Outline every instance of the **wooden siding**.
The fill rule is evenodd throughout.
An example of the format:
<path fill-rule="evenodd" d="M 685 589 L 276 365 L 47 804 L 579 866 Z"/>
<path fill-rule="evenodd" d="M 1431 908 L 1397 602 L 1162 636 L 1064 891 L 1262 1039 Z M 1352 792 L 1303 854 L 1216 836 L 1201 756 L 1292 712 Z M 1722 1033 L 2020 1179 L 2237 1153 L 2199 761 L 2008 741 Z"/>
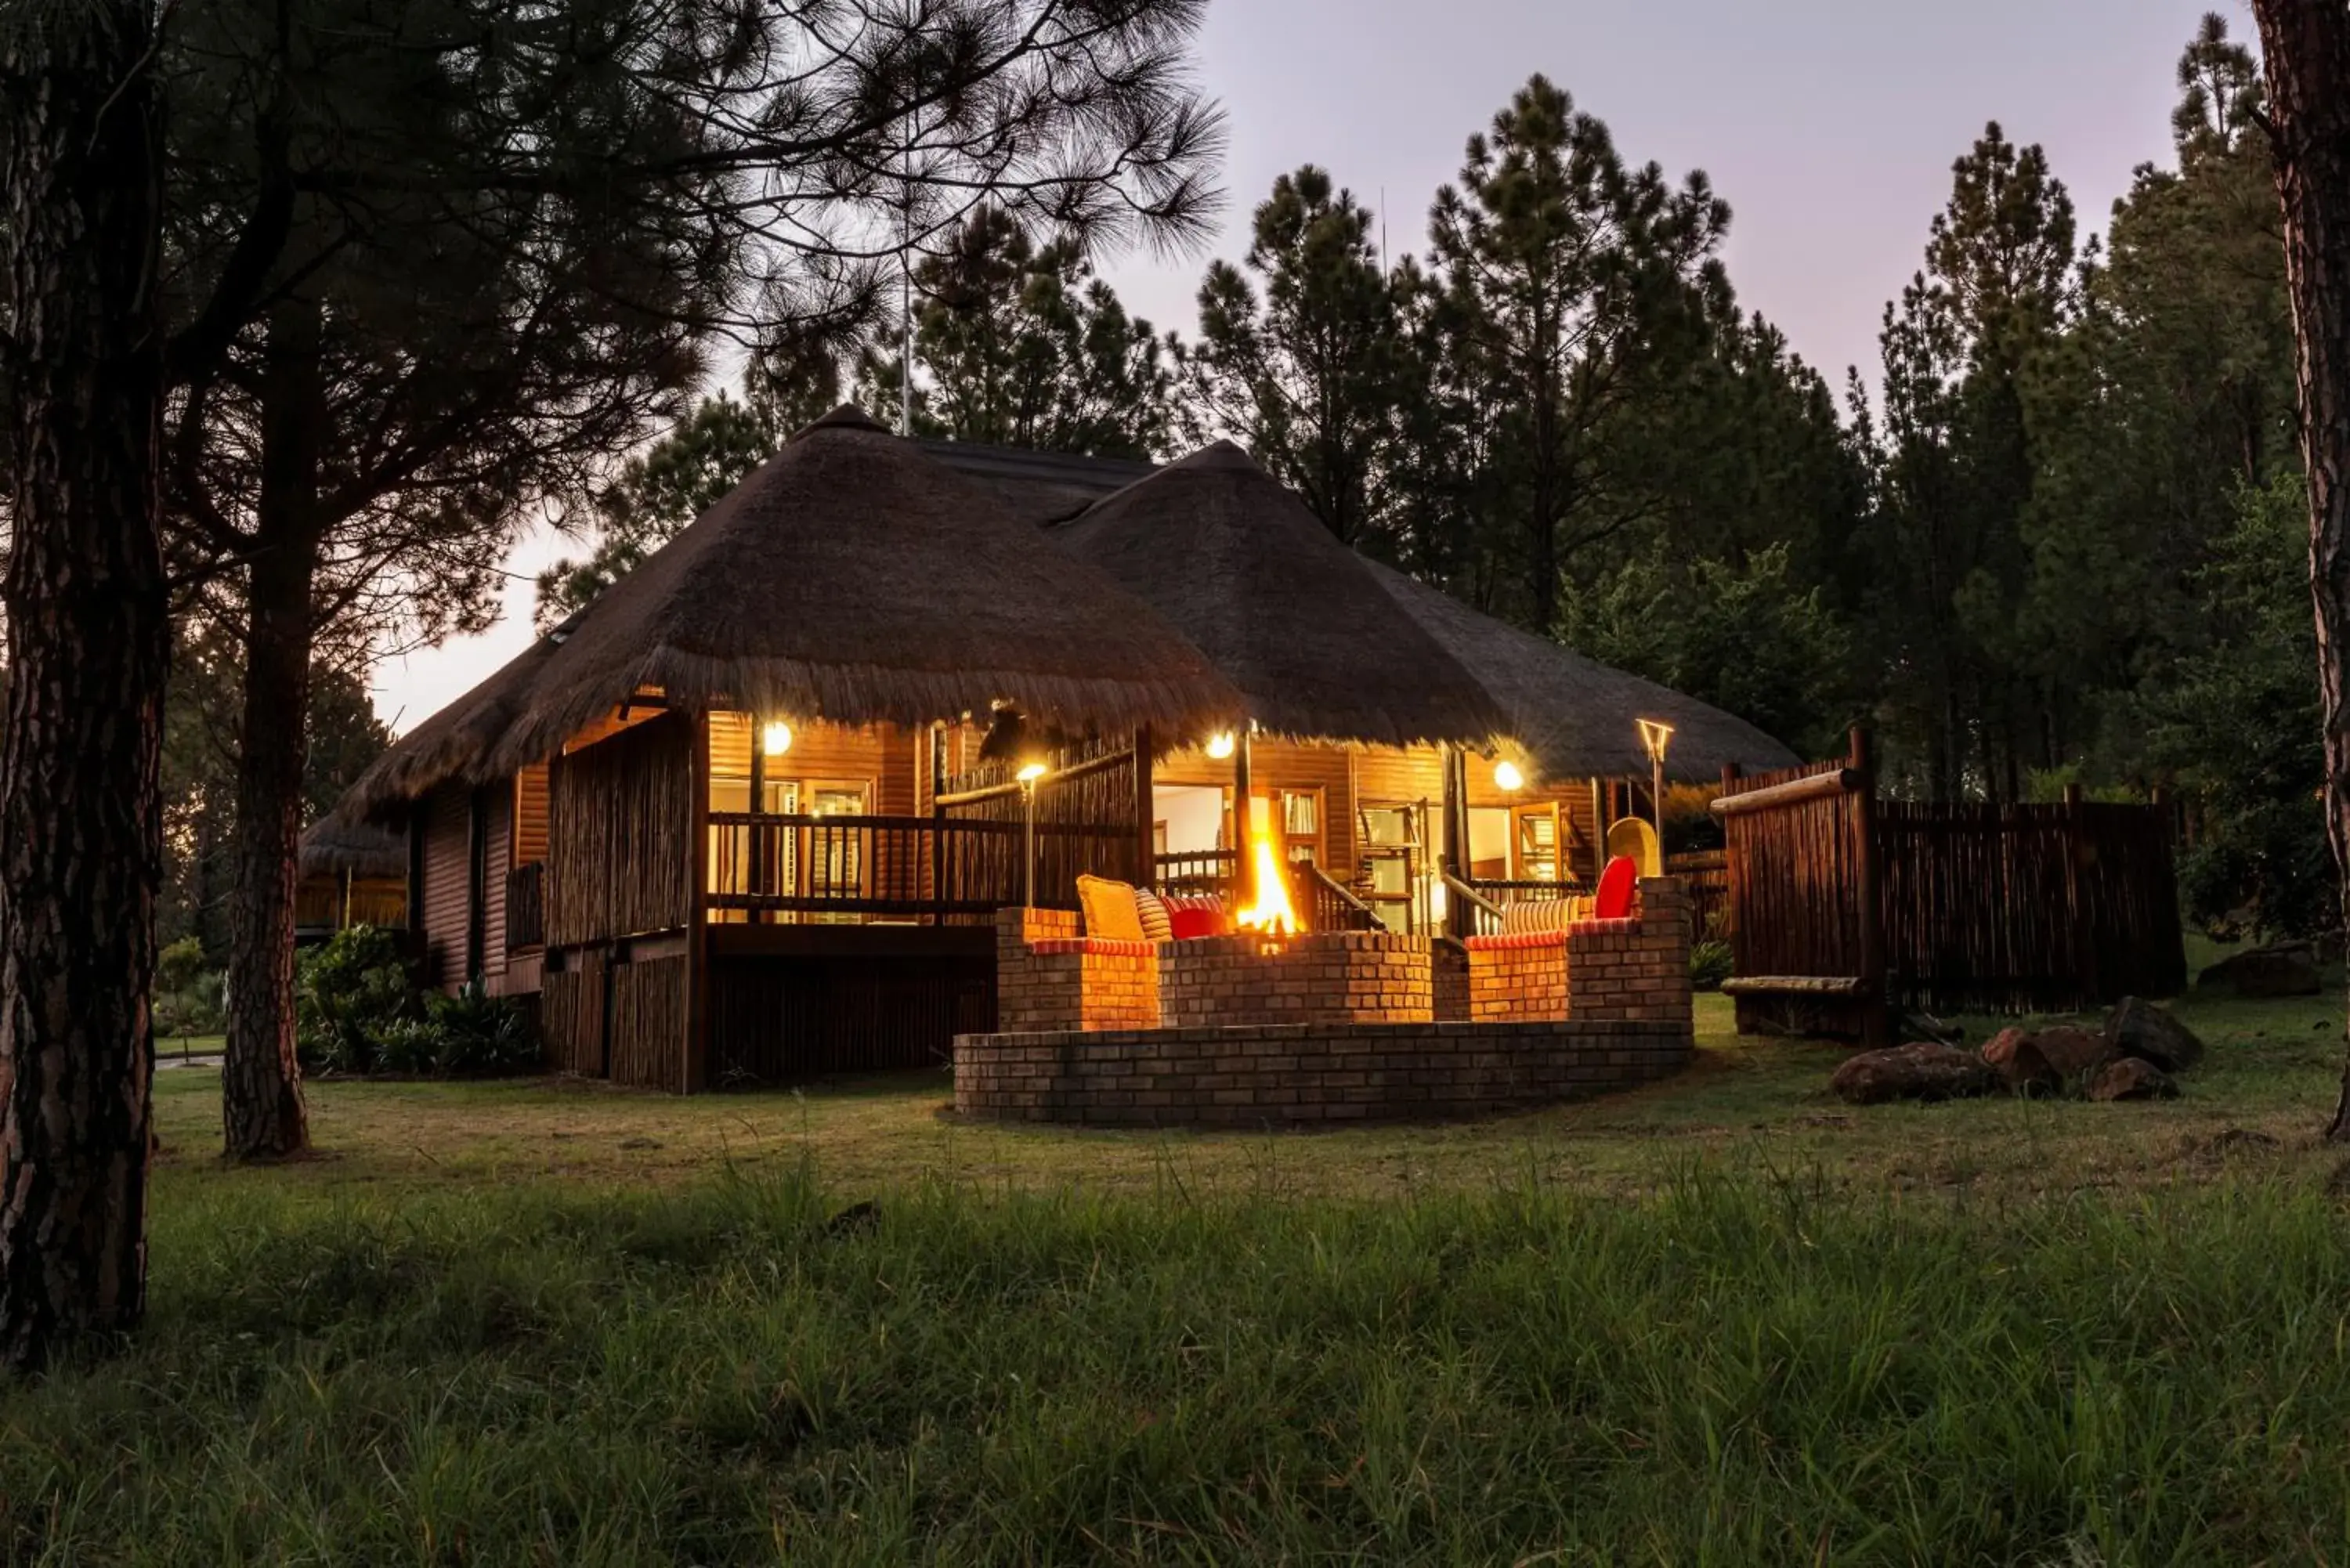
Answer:
<path fill-rule="evenodd" d="M 606 965 L 603 954 L 593 950 L 572 955 L 565 971 L 546 973 L 542 991 L 541 1017 L 547 1067 L 552 1071 L 601 1077 L 604 1070 L 604 1041 Z"/>
<path fill-rule="evenodd" d="M 917 742 L 927 745 L 927 732 L 911 732 L 889 725 L 858 729 L 813 722 L 794 726 L 793 744 L 782 756 L 764 760 L 764 774 L 769 780 L 796 780 L 802 783 L 801 812 L 808 810 L 807 791 L 816 785 L 859 784 L 868 793 L 863 815 L 911 815 L 918 810 Z M 710 719 L 712 774 L 738 778 L 748 776 L 754 724 L 741 713 L 716 712 Z"/>
<path fill-rule="evenodd" d="M 567 946 L 647 932 L 683 929 L 691 919 L 697 857 L 690 848 L 695 813 L 691 796 L 696 725 L 684 715 L 666 715 L 556 759 L 549 775 L 547 939 L 550 946 Z"/>
<path fill-rule="evenodd" d="M 680 1092 L 686 1090 L 686 1040 L 692 981 L 691 958 L 681 955 L 618 964 L 611 968 L 612 1005 L 608 1058 L 610 1080 L 616 1084 Z"/>
<path fill-rule="evenodd" d="M 547 848 L 548 768 L 544 763 L 528 765 L 518 774 L 515 786 L 515 826 L 511 864 L 516 866 L 546 860 Z"/>
<path fill-rule="evenodd" d="M 510 784 L 484 787 L 476 795 L 476 808 L 481 812 L 484 860 L 480 879 L 484 898 L 481 926 L 483 973 L 494 990 L 506 972 L 505 911 L 507 875 L 513 849 L 515 794 Z"/>
<path fill-rule="evenodd" d="M 995 1026 L 995 967 L 993 952 L 962 955 L 863 956 L 847 952 L 818 957 L 754 956 L 712 958 L 711 977 L 712 1036 L 709 1082 L 713 1088 L 785 1083 L 827 1075 L 943 1066 L 950 1063 L 954 1034 L 991 1033 Z"/>
<path fill-rule="evenodd" d="M 416 830 L 421 835 L 421 888 L 418 914 L 421 937 L 425 983 L 452 990 L 465 979 L 469 875 L 468 793 L 452 785 L 431 792 L 420 805 Z"/>

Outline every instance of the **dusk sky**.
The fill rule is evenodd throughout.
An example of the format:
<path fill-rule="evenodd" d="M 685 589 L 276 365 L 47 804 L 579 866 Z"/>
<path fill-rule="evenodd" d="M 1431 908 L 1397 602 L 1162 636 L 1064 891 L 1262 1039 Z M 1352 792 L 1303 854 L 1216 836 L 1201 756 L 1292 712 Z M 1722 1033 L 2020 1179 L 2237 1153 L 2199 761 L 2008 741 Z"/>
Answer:
<path fill-rule="evenodd" d="M 2098 230 L 2137 163 L 2168 160 L 2174 62 L 2210 0 L 1215 0 L 1201 40 L 1201 78 L 1228 112 L 1227 203 L 1213 254 L 1239 258 L 1253 209 L 1280 171 L 1318 162 L 1382 213 L 1393 252 L 1423 251 L 1425 213 L 1436 187 L 1457 174 L 1463 144 L 1534 71 L 1544 71 L 1608 123 L 1627 160 L 1659 162 L 1674 177 L 1702 167 L 1735 213 L 1726 258 L 1741 303 L 1777 322 L 1797 351 L 1838 383 L 1853 363 L 1873 379 L 1880 311 L 1918 267 L 1929 221 L 1947 197 L 1950 165 L 1993 118 L 2019 142 L 2040 142 L 2074 195 L 2085 232 Z M 517 551 L 505 624 L 490 633 L 380 666 L 378 710 L 404 732 L 527 643 L 532 571 L 564 546 L 541 538 Z M 1134 312 L 1190 335 L 1201 255 L 1173 262 L 1110 257 L 1103 269 Z M 2241 0 L 2218 0 L 2240 39 L 2253 32 Z"/>

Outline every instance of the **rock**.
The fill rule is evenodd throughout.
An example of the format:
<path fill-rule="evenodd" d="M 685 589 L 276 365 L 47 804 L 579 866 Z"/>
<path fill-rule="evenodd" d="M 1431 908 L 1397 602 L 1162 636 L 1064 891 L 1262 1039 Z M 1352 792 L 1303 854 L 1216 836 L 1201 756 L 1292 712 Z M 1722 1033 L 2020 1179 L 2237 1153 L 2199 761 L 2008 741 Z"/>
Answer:
<path fill-rule="evenodd" d="M 2294 940 L 2246 950 L 2205 968 L 2198 977 L 2198 989 L 2230 989 L 2241 997 L 2262 998 L 2319 994 L 2323 988 L 2319 950 L 2314 943 Z"/>
<path fill-rule="evenodd" d="M 2125 997 L 2113 1010 L 2105 1023 L 2105 1036 L 2122 1055 L 2147 1060 L 2167 1072 L 2176 1073 L 2190 1068 L 2201 1060 L 2206 1049 L 2198 1036 L 2168 1012 L 2136 997 Z"/>
<path fill-rule="evenodd" d="M 2030 1038 L 2044 1060 L 2061 1076 L 2068 1080 L 2079 1079 L 2114 1059 L 2120 1053 L 2102 1029 L 2071 1025 L 2059 1025 L 2034 1033 Z"/>
<path fill-rule="evenodd" d="M 1939 1043 L 1955 1045 L 1963 1044 L 1964 1031 L 1961 1025 L 1941 1020 L 1929 1013 L 1912 1011 L 1902 1013 L 1898 1024 L 1900 1034 L 1908 1039 Z"/>
<path fill-rule="evenodd" d="M 1831 1088 L 1848 1104 L 1866 1105 L 1905 1099 L 1933 1101 L 1992 1095 L 2003 1087 L 2002 1075 L 1974 1053 L 1939 1043 L 1918 1043 L 1860 1053 L 1844 1062 L 1832 1076 Z"/>
<path fill-rule="evenodd" d="M 2063 1078 L 2038 1048 L 2033 1037 L 2021 1029 L 2010 1028 L 2002 1031 L 1981 1049 L 1982 1061 L 1998 1072 L 2010 1092 L 2022 1095 L 2052 1093 L 2062 1087 Z"/>
<path fill-rule="evenodd" d="M 2143 1057 L 2125 1056 L 2106 1064 L 2090 1076 L 2085 1087 L 2088 1099 L 2105 1102 L 2175 1098 L 2179 1092 L 2174 1081 L 2162 1070 Z"/>

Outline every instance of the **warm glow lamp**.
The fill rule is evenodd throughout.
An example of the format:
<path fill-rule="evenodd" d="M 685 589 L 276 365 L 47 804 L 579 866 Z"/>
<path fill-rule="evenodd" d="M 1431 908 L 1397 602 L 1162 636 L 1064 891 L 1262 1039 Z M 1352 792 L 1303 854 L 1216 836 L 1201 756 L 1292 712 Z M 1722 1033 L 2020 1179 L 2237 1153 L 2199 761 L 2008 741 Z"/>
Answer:
<path fill-rule="evenodd" d="M 1232 731 L 1215 732 L 1209 740 L 1206 746 L 1206 754 L 1211 759 L 1220 761 L 1231 758 L 1236 750 L 1236 737 Z"/>
<path fill-rule="evenodd" d="M 1505 792 L 1516 792 L 1524 786 L 1525 781 L 1523 772 L 1514 763 L 1504 758 L 1495 765 L 1492 775 L 1495 785 Z"/>
<path fill-rule="evenodd" d="M 790 749 L 794 737 L 792 730 L 788 723 L 780 720 L 767 722 L 762 729 L 762 750 L 764 756 L 771 757 L 781 756 Z"/>
<path fill-rule="evenodd" d="M 1046 775 L 1048 768 L 1042 761 L 1032 761 L 1020 768 L 1015 775 L 1017 782 L 1024 785 L 1033 785 Z"/>
<path fill-rule="evenodd" d="M 1658 852 L 1660 861 L 1664 852 L 1663 795 L 1665 791 L 1665 765 L 1668 747 L 1674 727 L 1662 722 L 1644 718 L 1636 721 L 1643 745 L 1652 763 L 1652 817 L 1658 843 Z"/>

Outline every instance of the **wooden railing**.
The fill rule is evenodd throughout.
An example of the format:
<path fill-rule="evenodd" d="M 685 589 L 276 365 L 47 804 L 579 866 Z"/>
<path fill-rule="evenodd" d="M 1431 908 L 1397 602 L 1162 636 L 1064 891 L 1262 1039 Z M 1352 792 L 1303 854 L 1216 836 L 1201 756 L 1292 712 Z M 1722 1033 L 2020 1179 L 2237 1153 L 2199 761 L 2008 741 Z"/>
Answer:
<path fill-rule="evenodd" d="M 1219 896 L 1229 905 L 1233 904 L 1239 861 L 1238 852 L 1228 849 L 1159 854 L 1154 857 L 1153 885 L 1161 893 Z"/>
<path fill-rule="evenodd" d="M 1504 915 L 1503 908 L 1486 897 L 1477 886 L 1462 879 L 1447 871 L 1442 875 L 1451 909 L 1447 923 L 1458 936 L 1466 937 L 1494 935 L 1500 933 Z"/>
<path fill-rule="evenodd" d="M 1378 930 L 1383 927 L 1373 908 L 1311 861 L 1295 861 L 1291 867 L 1292 894 L 1308 906 L 1305 912 L 1309 930 Z"/>
<path fill-rule="evenodd" d="M 935 920 L 989 917 L 996 909 L 1020 904 L 1025 894 L 1025 824 L 983 819 L 712 813 L 709 821 L 708 902 L 712 909 L 822 916 L 868 916 Z M 1036 824 L 1035 891 L 1040 906 L 1074 908 L 1076 878 L 1084 873 L 1131 879 L 1137 857 L 1136 836 L 1131 826 Z"/>
<path fill-rule="evenodd" d="M 504 902 L 504 946 L 509 952 L 542 948 L 546 940 L 545 862 L 532 861 L 514 867 L 507 872 Z"/>

